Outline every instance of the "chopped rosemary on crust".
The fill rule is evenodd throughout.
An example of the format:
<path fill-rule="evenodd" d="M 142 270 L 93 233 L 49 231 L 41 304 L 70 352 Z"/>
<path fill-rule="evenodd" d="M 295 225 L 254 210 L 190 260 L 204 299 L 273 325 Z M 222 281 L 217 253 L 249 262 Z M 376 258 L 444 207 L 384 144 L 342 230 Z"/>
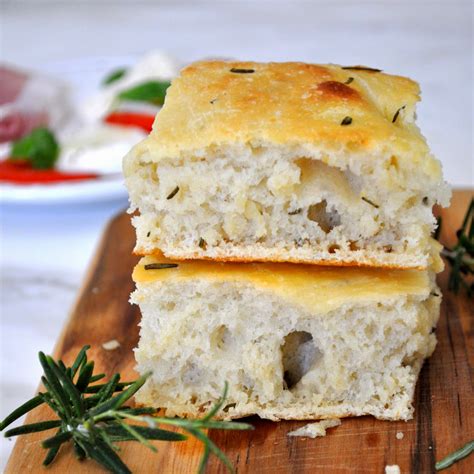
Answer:
<path fill-rule="evenodd" d="M 345 126 L 350 125 L 352 123 L 353 119 L 351 117 L 347 116 L 342 119 L 344 120 L 342 120 L 340 125 Z"/>
<path fill-rule="evenodd" d="M 166 198 L 168 200 L 172 199 L 179 191 L 179 186 L 176 186 Z"/>
<path fill-rule="evenodd" d="M 150 264 L 145 264 L 144 267 L 145 270 L 156 270 L 174 268 L 178 267 L 178 264 L 174 263 L 152 263 Z"/>

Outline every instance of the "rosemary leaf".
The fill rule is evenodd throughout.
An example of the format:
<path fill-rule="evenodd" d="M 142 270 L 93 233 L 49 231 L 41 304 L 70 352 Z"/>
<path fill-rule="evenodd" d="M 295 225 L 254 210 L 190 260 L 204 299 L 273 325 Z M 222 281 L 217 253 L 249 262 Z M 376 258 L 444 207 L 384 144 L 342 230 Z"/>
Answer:
<path fill-rule="evenodd" d="M 154 414 L 158 411 L 156 408 L 150 407 L 140 407 L 136 408 L 126 407 L 122 407 L 120 410 L 128 415 L 138 416 L 146 414 Z"/>
<path fill-rule="evenodd" d="M 186 435 L 172 431 L 165 430 L 158 428 L 153 428 L 136 425 L 131 425 L 135 431 L 147 439 L 167 441 L 183 441 L 187 439 Z M 135 441 L 138 439 L 129 433 L 122 425 L 112 425 L 104 428 L 108 435 L 115 441 Z"/>
<path fill-rule="evenodd" d="M 217 457 L 218 457 L 231 473 L 235 472 L 233 467 L 230 461 L 220 449 L 201 431 L 197 429 L 191 429 L 186 430 L 196 438 L 204 443 L 205 447 Z M 204 451 L 204 457 L 206 457 L 206 462 L 209 455 Z"/>
<path fill-rule="evenodd" d="M 117 373 L 113 375 L 113 376 L 108 383 L 104 385 L 102 389 L 97 393 L 97 397 L 99 402 L 103 402 L 105 400 L 109 399 L 113 393 L 115 393 L 118 384 L 120 379 L 120 375 Z"/>
<path fill-rule="evenodd" d="M 78 390 L 83 391 L 89 384 L 90 383 L 94 368 L 94 363 L 95 362 L 91 361 L 86 363 L 80 368 L 78 379 L 76 383 L 76 386 Z"/>
<path fill-rule="evenodd" d="M 44 401 L 64 422 L 67 422 L 67 420 L 63 409 L 58 401 L 48 392 L 49 393 L 42 394 L 42 397 Z M 48 387 L 47 382 L 42 376 L 41 380 L 46 389 Z"/>
<path fill-rule="evenodd" d="M 80 351 L 77 356 L 71 367 L 72 377 L 74 377 L 77 371 L 82 365 L 83 363 L 87 363 L 87 352 L 90 348 L 90 346 L 89 345 L 85 345 Z"/>
<path fill-rule="evenodd" d="M 99 384 L 91 386 L 88 386 L 84 391 L 85 393 L 92 394 L 97 394 L 106 384 Z M 115 389 L 117 391 L 121 391 L 126 387 L 132 384 L 134 382 L 118 382 Z"/>
<path fill-rule="evenodd" d="M 72 418 L 72 412 L 70 404 L 68 403 L 68 399 L 67 395 L 56 376 L 49 365 L 46 357 L 44 353 L 40 351 L 39 355 L 39 359 L 44 371 L 44 378 L 43 383 L 47 382 L 48 385 L 47 388 L 60 403 L 64 413 L 67 419 Z"/>
<path fill-rule="evenodd" d="M 179 191 L 179 186 L 176 186 L 166 198 L 167 200 L 171 200 Z"/>
<path fill-rule="evenodd" d="M 378 205 L 369 199 L 363 196 L 362 195 L 361 199 L 370 205 L 378 209 L 379 207 L 379 205 Z"/>
<path fill-rule="evenodd" d="M 100 430 L 99 435 L 102 439 L 112 450 L 116 451 L 120 451 L 120 448 L 114 444 L 114 441 L 108 434 L 105 430 Z M 135 441 L 137 440 L 135 439 L 134 439 Z"/>
<path fill-rule="evenodd" d="M 405 106 L 400 107 L 395 113 L 392 119 L 392 123 L 395 123 L 396 122 L 399 115 L 402 110 L 405 109 L 406 106 L 404 105 Z"/>
<path fill-rule="evenodd" d="M 86 453 L 82 447 L 76 442 L 74 444 L 74 451 L 75 455 L 78 460 L 82 460 L 86 458 Z"/>
<path fill-rule="evenodd" d="M 352 124 L 353 119 L 351 117 L 347 116 L 343 118 L 340 125 L 342 126 L 346 126 Z"/>
<path fill-rule="evenodd" d="M 235 73 L 245 74 L 254 73 L 255 71 L 254 69 L 236 68 L 232 68 L 231 67 L 230 72 Z"/>
<path fill-rule="evenodd" d="M 145 383 L 146 379 L 150 376 L 150 373 L 146 373 L 138 379 L 123 392 L 101 403 L 88 412 L 88 415 L 91 417 L 102 414 L 108 411 L 113 410 L 118 408 L 130 399 L 141 387 Z"/>
<path fill-rule="evenodd" d="M 382 70 L 365 66 L 357 65 L 355 66 L 346 66 L 340 67 L 344 70 L 354 70 L 358 71 L 377 72 L 382 72 Z"/>
<path fill-rule="evenodd" d="M 59 447 L 62 444 L 68 441 L 72 438 L 72 432 L 70 431 L 64 431 L 52 437 L 48 438 L 42 442 L 42 447 L 47 449 L 55 447 Z"/>
<path fill-rule="evenodd" d="M 49 465 L 53 462 L 56 457 L 57 453 L 59 452 L 60 446 L 56 446 L 58 447 L 51 448 L 49 449 L 45 458 L 43 461 L 43 464 L 45 467 Z"/>
<path fill-rule="evenodd" d="M 205 472 L 208 460 L 211 452 L 209 446 L 206 444 L 205 446 L 203 455 L 202 455 L 198 469 L 198 474 L 205 474 Z"/>
<path fill-rule="evenodd" d="M 46 466 L 50 465 L 54 460 L 59 451 L 60 447 L 61 446 L 57 446 L 49 449 L 45 458 L 43 461 L 43 465 Z M 56 434 L 61 434 L 61 430 L 62 429 L 58 430 Z"/>
<path fill-rule="evenodd" d="M 94 444 L 88 442 L 86 453 L 93 459 L 110 471 L 116 474 L 131 474 L 130 470 L 111 447 L 101 439 L 97 439 Z"/>
<path fill-rule="evenodd" d="M 89 380 L 89 383 L 93 383 L 104 378 L 105 378 L 105 374 L 101 373 L 103 374 L 99 374 L 91 376 Z"/>
<path fill-rule="evenodd" d="M 153 264 L 148 264 L 144 265 L 144 269 L 147 270 L 152 270 L 165 269 L 174 268 L 178 267 L 178 264 L 170 263 L 151 263 Z"/>
<path fill-rule="evenodd" d="M 224 389 L 222 394 L 220 398 L 211 410 L 206 414 L 202 420 L 204 423 L 212 418 L 219 412 L 223 405 L 227 397 L 228 391 L 228 385 L 227 380 L 224 385 Z"/>
<path fill-rule="evenodd" d="M 53 372 L 56 376 L 59 382 L 64 389 L 65 392 L 71 401 L 76 415 L 80 417 L 84 413 L 84 408 L 81 397 L 80 398 L 80 393 L 76 387 L 72 382 L 60 368 L 50 356 L 46 356 L 46 360 L 49 366 Z"/>
<path fill-rule="evenodd" d="M 2 431 L 13 422 L 41 404 L 45 402 L 41 396 L 42 395 L 37 395 L 17 408 L 0 423 L 0 431 Z"/>
<path fill-rule="evenodd" d="M 134 439 L 142 444 L 154 452 L 158 452 L 157 451 L 156 447 L 151 444 L 148 439 L 147 439 L 137 430 L 135 430 L 133 426 L 122 421 L 120 423 L 121 427 L 131 435 Z"/>
<path fill-rule="evenodd" d="M 60 400 L 57 394 L 54 390 L 51 385 L 48 381 L 45 376 L 42 376 L 41 381 L 47 390 L 52 396 L 45 398 L 45 401 L 52 410 L 56 412 L 56 413 L 63 421 L 68 422 L 71 416 L 71 411 L 69 406 L 65 408 L 62 400 Z"/>
<path fill-rule="evenodd" d="M 26 434 L 43 431 L 55 428 L 61 426 L 61 420 L 50 420 L 52 421 L 47 421 L 29 424 L 20 426 L 9 430 L 5 432 L 5 437 L 11 437 Z"/>
<path fill-rule="evenodd" d="M 435 467 L 437 471 L 445 469 L 474 452 L 474 440 L 472 440 L 466 444 L 458 450 L 448 455 L 440 461 L 436 462 Z"/>
<path fill-rule="evenodd" d="M 237 422 L 233 421 L 232 422 L 226 421 L 207 421 L 202 425 L 207 429 L 211 429 L 234 430 L 253 430 L 254 428 L 253 426 L 246 423 Z"/>

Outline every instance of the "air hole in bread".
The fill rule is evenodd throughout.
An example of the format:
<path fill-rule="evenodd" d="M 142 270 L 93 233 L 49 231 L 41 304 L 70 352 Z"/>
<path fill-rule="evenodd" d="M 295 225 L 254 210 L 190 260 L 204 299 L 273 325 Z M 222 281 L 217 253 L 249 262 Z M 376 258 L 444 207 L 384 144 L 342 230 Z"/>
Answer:
<path fill-rule="evenodd" d="M 392 156 L 390 159 L 390 163 L 389 161 L 390 166 L 393 166 L 397 171 L 398 169 L 398 160 L 396 156 Z"/>
<path fill-rule="evenodd" d="M 229 347 L 232 343 L 233 339 L 230 331 L 226 325 L 221 325 L 213 331 L 211 335 L 211 348 L 216 348 L 222 350 Z"/>
<path fill-rule="evenodd" d="M 365 325 L 364 332 L 365 334 L 369 340 L 373 337 L 375 332 L 375 327 L 372 323 L 366 326 Z"/>
<path fill-rule="evenodd" d="M 203 375 L 203 370 L 195 363 L 191 361 L 188 361 L 185 366 L 182 375 L 182 382 L 187 385 L 195 385 L 199 383 L 202 379 Z"/>
<path fill-rule="evenodd" d="M 349 247 L 351 251 L 355 251 L 360 250 L 360 248 L 357 243 L 356 241 L 350 241 L 349 243 Z"/>
<path fill-rule="evenodd" d="M 326 199 L 316 204 L 309 206 L 307 213 L 307 218 L 312 221 L 316 222 L 322 230 L 323 232 L 328 233 L 335 227 L 341 224 L 339 213 L 336 210 L 330 211 L 327 210 L 327 204 Z"/>
<path fill-rule="evenodd" d="M 313 368 L 316 362 L 322 355 L 314 343 L 312 335 L 305 331 L 293 331 L 284 337 L 284 342 L 281 347 L 284 385 L 290 390 L 299 382 L 306 373 Z"/>
<path fill-rule="evenodd" d="M 328 252 L 332 254 L 336 252 L 336 251 L 340 249 L 340 246 L 336 244 L 333 244 L 328 247 Z"/>

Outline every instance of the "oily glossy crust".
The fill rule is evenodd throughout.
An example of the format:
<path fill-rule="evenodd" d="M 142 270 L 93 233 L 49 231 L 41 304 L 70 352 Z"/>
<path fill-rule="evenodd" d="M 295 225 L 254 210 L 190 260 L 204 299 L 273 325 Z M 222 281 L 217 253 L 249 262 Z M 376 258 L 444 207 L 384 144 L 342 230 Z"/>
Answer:
<path fill-rule="evenodd" d="M 359 293 L 362 288 L 375 298 L 381 297 L 384 291 L 391 292 L 395 291 L 399 294 L 429 293 L 430 284 L 430 274 L 426 271 L 379 268 L 336 268 L 332 266 L 298 265 L 293 263 L 255 262 L 244 263 L 240 262 L 226 263 L 204 260 L 181 261 L 160 256 L 148 256 L 142 258 L 135 267 L 132 278 L 137 283 L 143 283 L 165 279 L 205 279 L 209 278 L 224 281 L 248 281 L 257 286 L 263 282 L 270 284 L 274 291 L 284 288 L 288 297 L 292 288 L 301 289 L 306 286 L 316 284 L 320 291 L 325 284 L 336 285 L 343 281 L 343 286 L 333 291 L 332 300 L 339 294 L 340 289 L 345 296 L 350 295 L 350 288 L 357 286 Z M 169 264 L 179 263 L 170 269 L 145 269 L 147 264 Z M 311 296 L 308 292 L 303 298 L 305 300 Z M 378 290 L 374 292 L 373 285 L 378 286 Z"/>
<path fill-rule="evenodd" d="M 433 161 L 425 141 L 414 124 L 415 105 L 419 98 L 419 85 L 408 78 L 363 70 L 346 69 L 337 65 L 319 65 L 294 62 L 288 63 L 269 63 L 202 61 L 186 67 L 168 90 L 164 107 L 158 115 L 151 136 L 136 148 L 136 157 L 148 161 L 158 161 L 164 158 L 186 158 L 193 154 L 206 156 L 206 149 L 234 144 L 304 146 L 341 150 L 343 146 L 352 151 L 391 151 Z M 251 69 L 254 73 L 233 73 L 232 69 Z M 340 125 L 347 116 L 353 120 L 349 125 Z M 401 109 L 394 124 L 392 118 Z"/>

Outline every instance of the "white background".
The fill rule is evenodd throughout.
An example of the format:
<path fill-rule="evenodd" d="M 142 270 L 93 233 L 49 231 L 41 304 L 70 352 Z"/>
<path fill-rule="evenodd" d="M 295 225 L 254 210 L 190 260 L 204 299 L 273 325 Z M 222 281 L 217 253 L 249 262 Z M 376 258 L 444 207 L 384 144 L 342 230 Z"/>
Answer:
<path fill-rule="evenodd" d="M 468 1 L 314 1 L 208 2 L 75 1 L 49 2 L 32 0 L 28 2 L 4 1 L 1 5 L 0 46 L 2 60 L 30 68 L 62 75 L 74 81 L 79 97 L 93 90 L 102 75 L 113 64 L 121 65 L 151 49 L 161 49 L 183 62 L 206 57 L 229 57 L 258 60 L 300 60 L 313 62 L 368 65 L 414 78 L 421 83 L 423 100 L 418 110 L 419 123 L 436 156 L 442 160 L 447 180 L 455 186 L 472 186 L 474 181 L 472 147 L 473 125 L 472 102 L 473 98 L 472 3 Z M 112 202 L 89 205 L 43 207 L 37 206 L 2 206 L 1 211 L 1 252 L 0 418 L 31 394 L 37 385 L 40 372 L 36 356 L 38 350 L 50 351 L 70 308 L 87 265 L 105 223 L 112 214 L 126 205 L 126 198 Z M 2 441 L 2 463 L 12 443 Z"/>

